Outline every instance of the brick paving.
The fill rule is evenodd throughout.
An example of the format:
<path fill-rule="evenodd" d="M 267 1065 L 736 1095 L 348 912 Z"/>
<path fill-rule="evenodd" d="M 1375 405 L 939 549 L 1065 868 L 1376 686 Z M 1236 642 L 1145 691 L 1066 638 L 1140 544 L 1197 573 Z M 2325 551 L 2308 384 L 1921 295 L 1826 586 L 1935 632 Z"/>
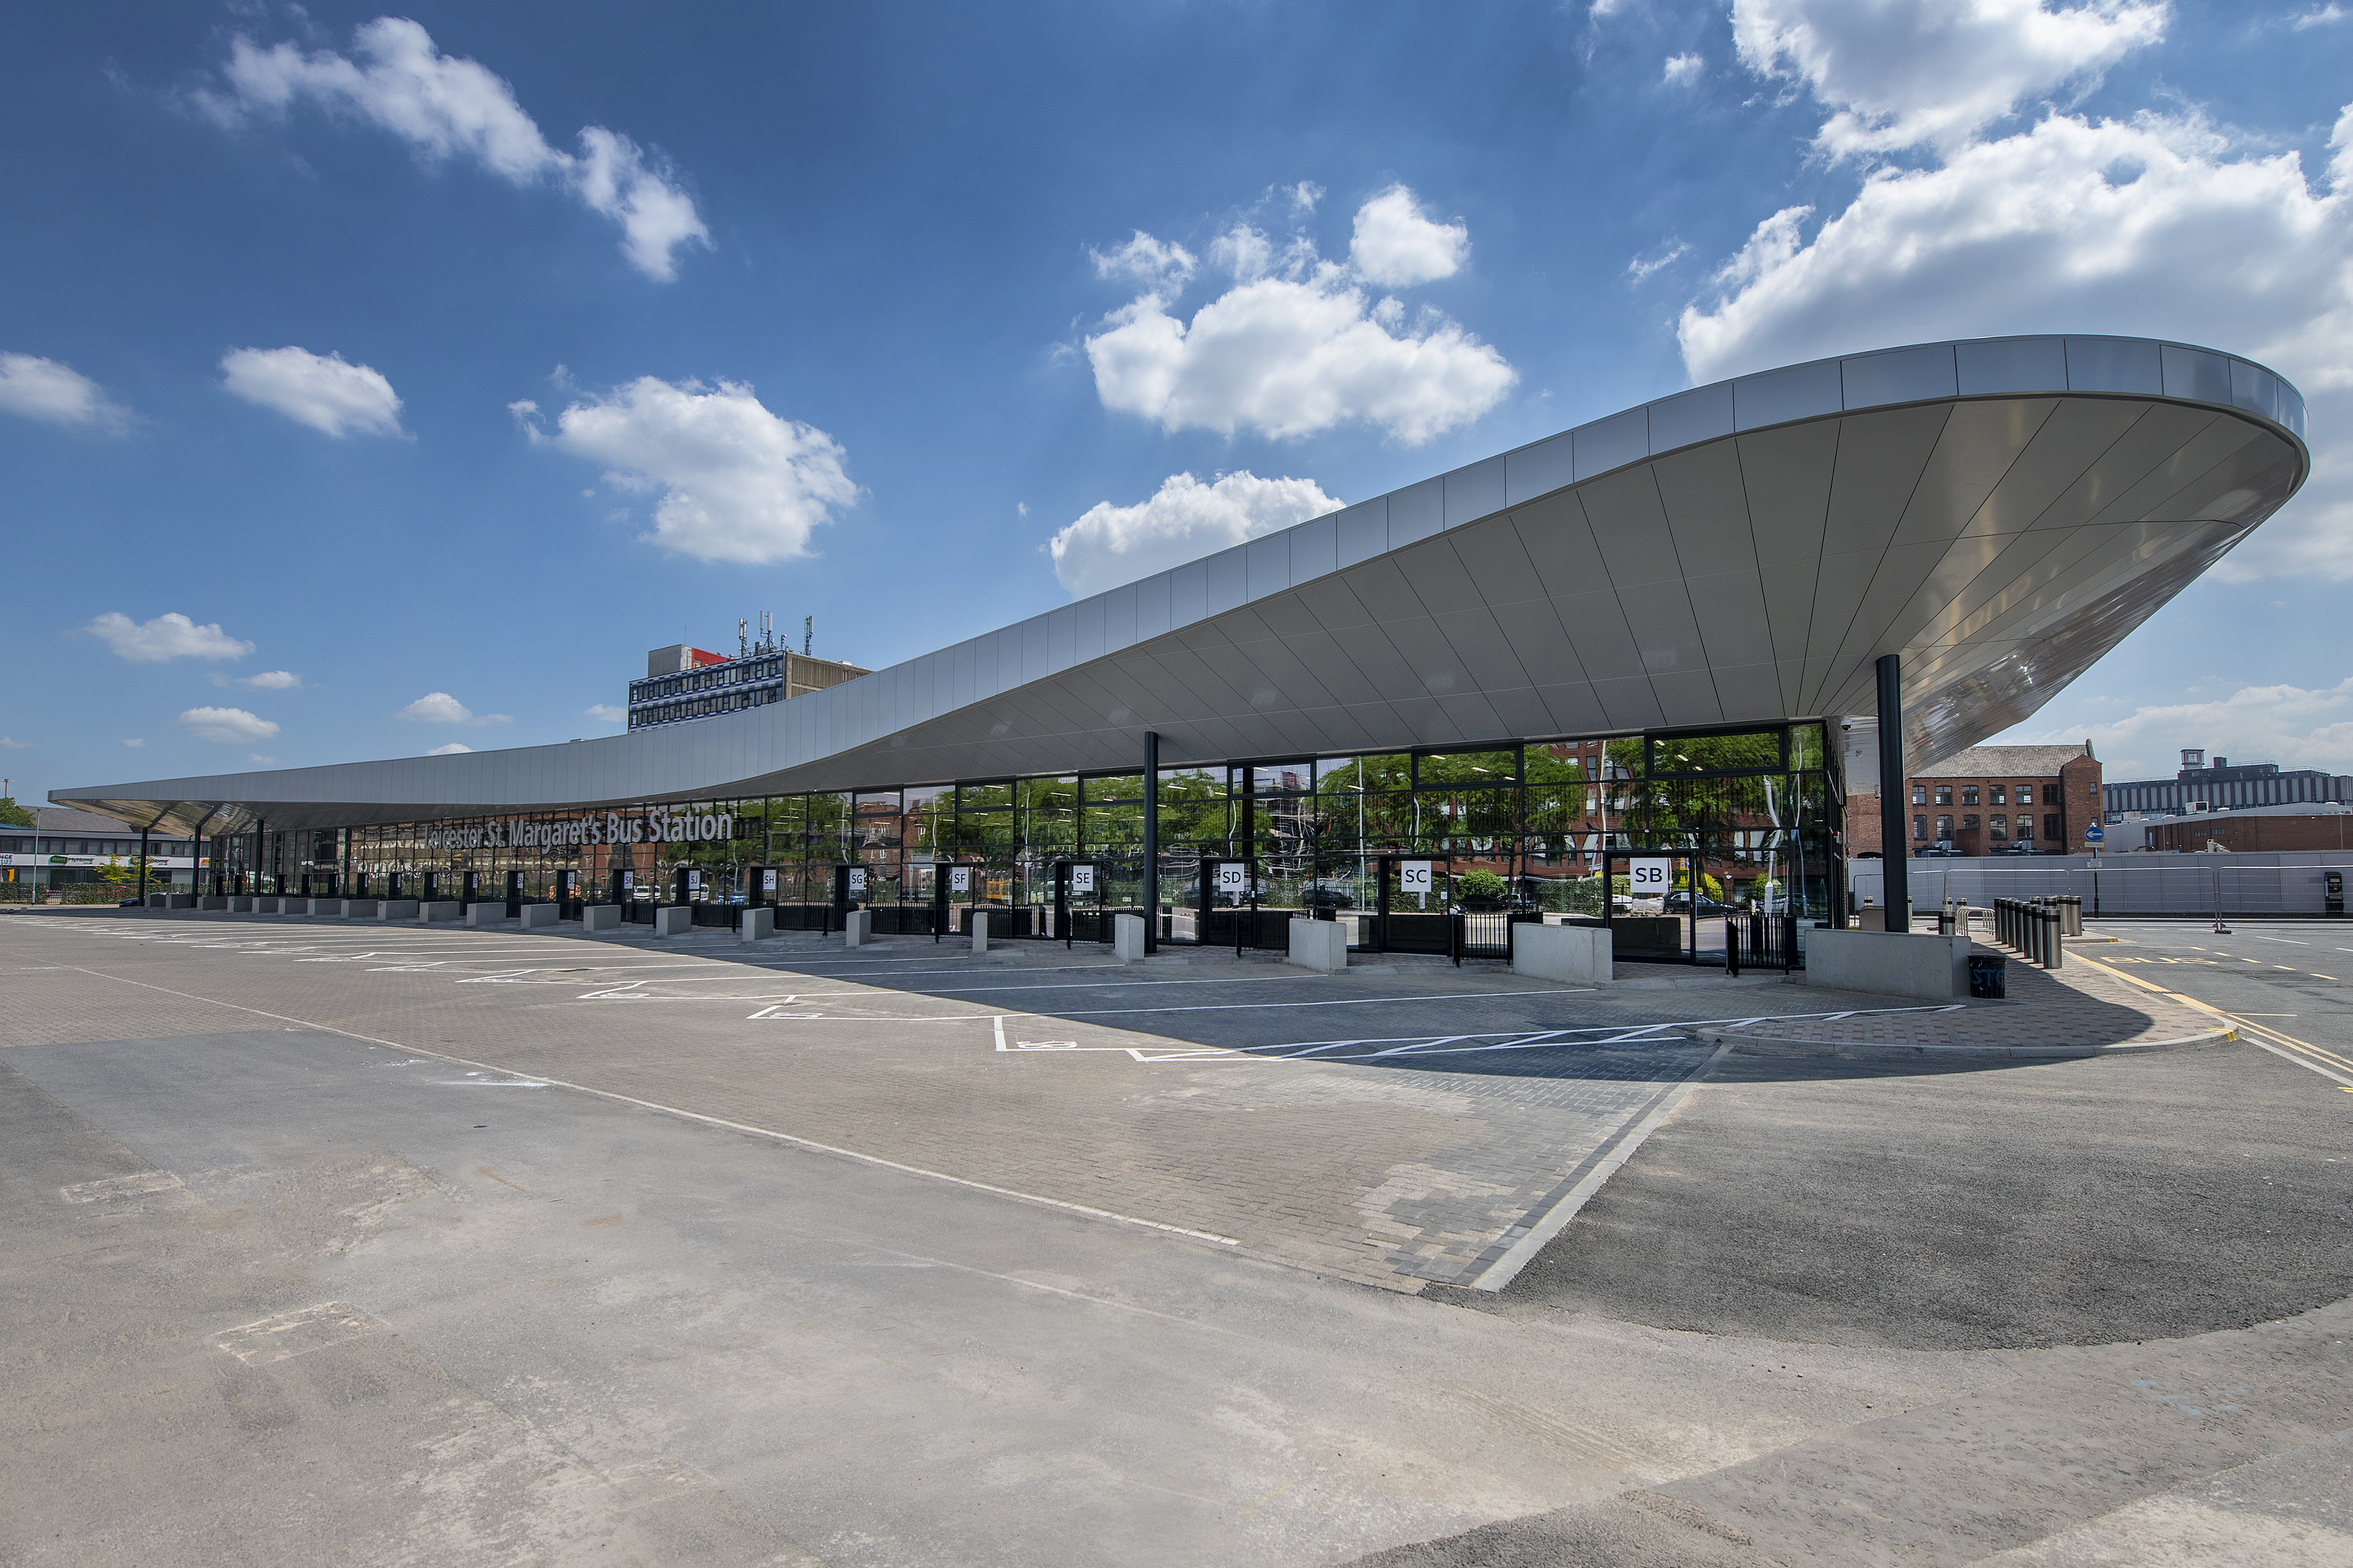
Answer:
<path fill-rule="evenodd" d="M 1841 1017 L 1767 1020 L 1711 1032 L 1711 1037 L 1727 1040 L 1766 1039 L 1822 1045 L 1967 1051 L 2081 1051 L 2144 1048 L 2179 1042 L 2218 1041 L 2230 1037 L 2226 1021 L 2132 983 L 2078 952 L 2067 952 L 2060 970 L 2045 972 L 2008 948 L 1974 941 L 1971 951 L 2007 953 L 2006 1000 L 1974 1000 L 1949 1008 L 1861 1014 Z"/>
<path fill-rule="evenodd" d="M 354 922 L 109 913 L 0 921 L 0 1044 L 121 1041 L 311 1026 L 627 1097 L 968 1182 L 1222 1238 L 1259 1255 L 1396 1290 L 1472 1281 L 1631 1126 L 1715 1055 L 1711 1027 L 1774 1014 L 1755 1033 L 1825 1029 L 1822 1038 L 1935 1040 L 1966 1037 L 2163 1028 L 2144 998 L 2095 994 L 2087 970 L 2047 977 L 2013 968 L 2013 1001 L 1961 1014 L 1864 1012 L 1830 1022 L 1786 1015 L 1891 1005 L 1757 978 L 1656 970 L 1606 993 L 1534 982 L 1492 966 L 1388 961 L 1329 977 L 1219 951 L 1123 968 L 1097 951 L 1017 942 L 987 957 L 909 937 L 855 952 L 806 935 L 747 948 L 722 931 L 683 939 L 386 928 Z"/>

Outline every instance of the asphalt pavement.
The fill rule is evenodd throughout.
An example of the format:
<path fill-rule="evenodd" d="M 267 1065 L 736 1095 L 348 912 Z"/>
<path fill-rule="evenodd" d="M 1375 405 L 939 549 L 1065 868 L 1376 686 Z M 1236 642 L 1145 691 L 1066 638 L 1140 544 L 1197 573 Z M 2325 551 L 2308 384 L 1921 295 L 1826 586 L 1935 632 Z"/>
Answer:
<path fill-rule="evenodd" d="M 35 1563 L 1985 1563 L 2149 1561 L 2193 1536 L 2214 1563 L 2337 1563 L 2353 1552 L 2341 1508 L 2353 1405 L 2343 1086 L 2254 1046 L 1984 1070 L 1874 1071 L 1704 1049 L 1683 1025 L 1788 1008 L 1797 987 L 1588 993 L 1412 966 L 1308 980 L 1180 964 L 1126 973 L 1033 949 L 976 963 L 915 951 L 681 953 L 516 933 L 392 931 L 104 916 L 0 921 L 0 1309 L 14 1328 L 0 1436 L 0 1561 Z M 1666 1119 L 1489 1310 L 1410 1270 L 1532 1182 L 1469 1173 L 1556 1168 L 1649 1106 Z M 2179 986 L 2291 984 L 2215 962 L 2135 965 Z"/>

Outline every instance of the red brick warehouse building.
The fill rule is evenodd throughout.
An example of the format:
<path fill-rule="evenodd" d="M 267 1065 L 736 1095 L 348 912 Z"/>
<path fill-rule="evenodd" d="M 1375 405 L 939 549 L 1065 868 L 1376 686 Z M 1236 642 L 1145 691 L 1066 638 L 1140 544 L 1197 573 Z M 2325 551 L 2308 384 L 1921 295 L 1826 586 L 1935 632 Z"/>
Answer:
<path fill-rule="evenodd" d="M 2084 829 L 2103 822 L 2102 769 L 2089 741 L 2078 745 L 1974 746 L 1914 774 L 1907 781 L 1911 852 L 1939 846 L 1970 857 L 2011 849 L 2044 853 L 2084 853 L 2094 847 L 2084 839 Z"/>

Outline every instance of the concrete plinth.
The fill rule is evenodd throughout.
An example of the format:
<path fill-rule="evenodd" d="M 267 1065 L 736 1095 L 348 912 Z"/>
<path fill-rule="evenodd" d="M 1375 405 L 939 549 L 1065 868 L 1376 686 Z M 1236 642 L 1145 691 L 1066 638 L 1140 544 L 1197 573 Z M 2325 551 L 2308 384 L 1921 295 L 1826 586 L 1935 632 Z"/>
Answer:
<path fill-rule="evenodd" d="M 420 900 L 405 899 L 386 899 L 380 902 L 377 918 L 383 921 L 413 921 L 417 918 L 420 906 Z"/>
<path fill-rule="evenodd" d="M 775 936 L 775 910 L 766 906 L 752 906 L 744 909 L 738 932 L 739 940 L 747 942 L 767 940 Z"/>
<path fill-rule="evenodd" d="M 1804 983 L 1826 988 L 1941 1002 L 1965 999 L 1968 994 L 1967 960 L 1970 942 L 1967 936 L 1817 929 L 1806 932 Z"/>
<path fill-rule="evenodd" d="M 253 912 L 253 900 L 250 896 L 239 895 L 229 895 L 227 900 L 226 908 L 228 912 Z"/>
<path fill-rule="evenodd" d="M 1294 917 L 1289 921 L 1289 951 L 1285 963 L 1320 972 L 1345 970 L 1347 964 L 1347 929 L 1338 922 Z"/>
<path fill-rule="evenodd" d="M 1612 978 L 1614 956 L 1612 932 L 1604 927 L 1520 923 L 1512 926 L 1512 971 L 1516 973 L 1564 983 L 1592 984 L 1608 982 Z"/>
<path fill-rule="evenodd" d="M 845 918 L 844 939 L 846 947 L 856 948 L 869 943 L 871 940 L 872 910 L 863 909 L 849 911 Z"/>
<path fill-rule="evenodd" d="M 987 953 L 989 946 L 989 923 L 984 912 L 976 911 L 970 924 L 971 947 L 974 953 L 978 954 Z"/>
<path fill-rule="evenodd" d="M 419 901 L 417 918 L 424 923 L 459 921 L 463 914 L 463 906 L 458 901 Z"/>
<path fill-rule="evenodd" d="M 1858 929 L 1866 931 L 1891 931 L 1900 934 L 1909 931 L 1911 911 L 1908 905 L 1903 913 L 1891 920 L 1888 907 L 1873 905 L 1863 908 L 1857 912 Z"/>
<path fill-rule="evenodd" d="M 164 901 L 162 907 L 171 910 L 194 910 L 196 905 L 196 896 L 193 894 L 174 893 L 160 895 Z"/>
<path fill-rule="evenodd" d="M 620 905 L 607 904 L 585 906 L 583 911 L 584 930 L 591 933 L 617 931 L 621 924 L 622 910 Z"/>
<path fill-rule="evenodd" d="M 1140 962 L 1145 956 L 1145 924 L 1142 916 L 1121 914 L 1113 917 L 1113 941 L 1114 955 L 1120 963 Z"/>
<path fill-rule="evenodd" d="M 524 931 L 554 926 L 561 917 L 561 905 L 554 903 L 523 903 L 520 911 L 520 925 Z"/>
<path fill-rule="evenodd" d="M 228 900 L 226 895 L 203 895 L 199 897 L 195 907 L 200 910 L 226 912 L 228 907 Z"/>
<path fill-rule="evenodd" d="M 691 909 L 686 905 L 667 905 L 655 908 L 652 930 L 657 938 L 684 936 L 691 931 Z"/>
<path fill-rule="evenodd" d="M 382 900 L 368 899 L 349 899 L 343 901 L 343 914 L 344 919 L 375 919 Z"/>
<path fill-rule="evenodd" d="M 502 924 L 507 918 L 503 900 L 489 902 L 478 902 L 465 906 L 464 923 L 469 927 L 486 927 Z"/>

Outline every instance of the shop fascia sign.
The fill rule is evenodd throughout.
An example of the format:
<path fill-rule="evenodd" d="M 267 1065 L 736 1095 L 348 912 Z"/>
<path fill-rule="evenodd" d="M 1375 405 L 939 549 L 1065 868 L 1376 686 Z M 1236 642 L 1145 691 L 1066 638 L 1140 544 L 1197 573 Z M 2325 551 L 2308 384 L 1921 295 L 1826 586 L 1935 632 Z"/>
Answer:
<path fill-rule="evenodd" d="M 567 847 L 649 843 L 679 844 L 722 841 L 732 838 L 734 823 L 732 813 L 681 814 L 653 806 L 640 815 L 588 813 L 571 818 L 543 819 L 519 816 L 427 830 L 426 846 L 428 849 L 470 850 L 493 848 L 559 849 Z"/>

